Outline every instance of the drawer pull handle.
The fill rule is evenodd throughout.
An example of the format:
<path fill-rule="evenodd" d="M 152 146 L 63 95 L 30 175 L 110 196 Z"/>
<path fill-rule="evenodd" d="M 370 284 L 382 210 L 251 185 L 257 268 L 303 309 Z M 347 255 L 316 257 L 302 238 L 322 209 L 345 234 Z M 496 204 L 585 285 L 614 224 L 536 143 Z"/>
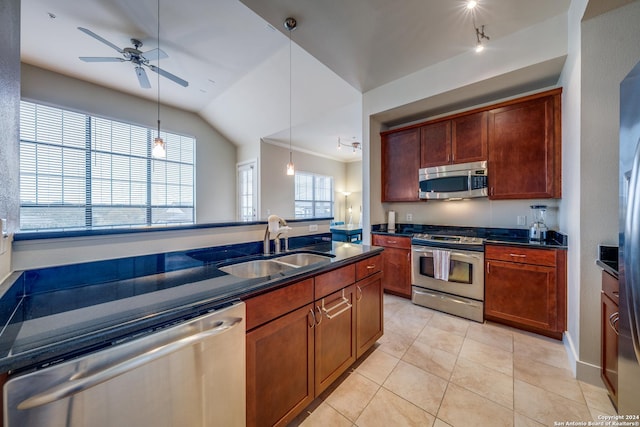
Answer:
<path fill-rule="evenodd" d="M 518 254 L 510 253 L 509 255 L 513 257 L 526 258 L 526 255 L 524 254 Z"/>
<path fill-rule="evenodd" d="M 617 297 L 619 298 L 619 291 L 613 291 L 612 294 Z"/>
<path fill-rule="evenodd" d="M 367 265 L 366 268 L 370 270 L 375 269 L 376 267 L 376 265 L 374 264 L 369 264 L 371 265 Z"/>
<path fill-rule="evenodd" d="M 387 243 L 392 244 L 397 244 L 397 241 L 395 240 L 388 240 Z"/>
<path fill-rule="evenodd" d="M 609 324 L 616 334 L 617 335 L 619 335 L 619 331 L 617 327 L 617 324 L 619 320 L 619 314 L 618 312 L 614 312 L 609 318 Z"/>
<path fill-rule="evenodd" d="M 322 301 L 322 309 L 323 313 L 328 319 L 332 319 L 338 316 L 352 307 L 352 305 L 349 301 L 345 296 L 345 292 L 343 288 L 342 292 L 342 296 L 340 302 L 329 308 L 326 309 L 324 299 Z M 336 310 L 339 310 L 333 314 L 332 312 Z"/>

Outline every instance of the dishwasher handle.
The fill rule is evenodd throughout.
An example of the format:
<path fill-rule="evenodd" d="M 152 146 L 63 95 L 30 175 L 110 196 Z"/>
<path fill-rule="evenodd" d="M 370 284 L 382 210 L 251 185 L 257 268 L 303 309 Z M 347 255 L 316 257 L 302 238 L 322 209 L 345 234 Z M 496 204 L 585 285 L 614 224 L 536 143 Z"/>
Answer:
<path fill-rule="evenodd" d="M 57 401 L 74 395 L 91 388 L 153 361 L 213 336 L 219 335 L 233 328 L 241 322 L 243 318 L 233 318 L 228 320 L 221 320 L 215 323 L 215 327 L 179 339 L 148 351 L 85 377 L 80 373 L 72 376 L 65 382 L 39 394 L 32 396 L 18 404 L 17 409 L 22 410 L 30 409 Z"/>

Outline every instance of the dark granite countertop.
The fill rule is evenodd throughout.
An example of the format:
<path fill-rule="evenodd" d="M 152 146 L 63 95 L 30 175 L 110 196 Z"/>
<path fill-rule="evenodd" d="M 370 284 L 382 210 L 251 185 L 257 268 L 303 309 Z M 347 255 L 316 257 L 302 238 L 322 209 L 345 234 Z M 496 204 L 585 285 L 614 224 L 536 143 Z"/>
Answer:
<path fill-rule="evenodd" d="M 0 311 L 2 326 L 0 337 L 0 372 L 29 369 L 50 364 L 83 352 L 92 351 L 150 332 L 159 327 L 203 314 L 233 300 L 243 299 L 376 254 L 381 248 L 338 242 L 325 242 L 321 244 L 293 250 L 330 254 L 330 262 L 296 268 L 277 275 L 253 279 L 242 279 L 223 272 L 218 268 L 223 265 L 259 258 L 259 255 L 237 257 L 237 250 L 229 247 L 189 251 L 184 253 L 144 256 L 139 260 L 126 259 L 51 268 L 13 274 L 9 283 L 0 283 Z M 109 278 L 101 283 L 86 283 L 88 275 L 99 276 L 104 271 Z M 66 276 L 70 278 L 64 286 L 57 285 Z M 144 271 L 148 265 L 152 265 L 150 270 Z"/>
<path fill-rule="evenodd" d="M 596 265 L 597 265 L 617 279 L 619 277 L 618 254 L 618 246 L 598 245 L 598 258 L 596 261 Z"/>
<path fill-rule="evenodd" d="M 386 224 L 372 225 L 372 234 L 376 234 L 404 236 L 410 237 L 418 233 L 452 235 L 458 235 L 483 238 L 486 244 L 511 245 L 555 249 L 567 249 L 568 245 L 568 240 L 567 236 L 559 232 L 552 230 L 548 232 L 546 240 L 541 242 L 535 241 L 530 241 L 528 237 L 528 229 L 491 228 L 489 227 L 468 227 L 452 226 L 409 224 L 396 224 L 396 233 L 387 232 Z"/>

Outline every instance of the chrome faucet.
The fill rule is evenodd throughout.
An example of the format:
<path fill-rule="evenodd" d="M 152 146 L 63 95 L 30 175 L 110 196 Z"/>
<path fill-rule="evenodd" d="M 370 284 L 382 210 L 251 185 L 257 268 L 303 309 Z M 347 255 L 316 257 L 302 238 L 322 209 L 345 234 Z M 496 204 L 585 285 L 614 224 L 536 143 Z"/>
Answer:
<path fill-rule="evenodd" d="M 270 236 L 272 231 L 277 233 L 275 240 L 275 252 L 276 254 L 280 253 L 280 241 L 279 239 L 281 235 L 290 229 L 287 225 L 286 221 L 282 218 L 276 215 L 270 215 L 268 218 L 268 223 L 265 232 L 263 243 L 263 255 L 270 255 Z M 285 236 L 285 251 L 288 250 L 288 240 Z"/>

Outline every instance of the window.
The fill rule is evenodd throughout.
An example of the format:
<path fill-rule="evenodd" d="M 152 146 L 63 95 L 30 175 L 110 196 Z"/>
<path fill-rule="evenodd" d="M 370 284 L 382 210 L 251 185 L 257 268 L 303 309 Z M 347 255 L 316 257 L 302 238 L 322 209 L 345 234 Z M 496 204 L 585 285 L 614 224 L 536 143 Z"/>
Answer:
<path fill-rule="evenodd" d="M 20 120 L 20 229 L 27 230 L 132 226 L 194 222 L 194 184 L 195 168 L 194 161 L 195 139 L 165 132 L 160 133 L 166 144 L 166 159 L 151 158 L 151 149 L 156 130 L 28 102 L 22 101 Z"/>
<path fill-rule="evenodd" d="M 237 170 L 238 206 L 238 217 L 240 221 L 257 221 L 257 178 L 256 174 L 257 166 L 257 162 L 254 160 L 237 165 Z"/>
<path fill-rule="evenodd" d="M 329 176 L 325 176 L 302 172 L 295 172 L 295 218 L 333 217 L 333 177 Z"/>

